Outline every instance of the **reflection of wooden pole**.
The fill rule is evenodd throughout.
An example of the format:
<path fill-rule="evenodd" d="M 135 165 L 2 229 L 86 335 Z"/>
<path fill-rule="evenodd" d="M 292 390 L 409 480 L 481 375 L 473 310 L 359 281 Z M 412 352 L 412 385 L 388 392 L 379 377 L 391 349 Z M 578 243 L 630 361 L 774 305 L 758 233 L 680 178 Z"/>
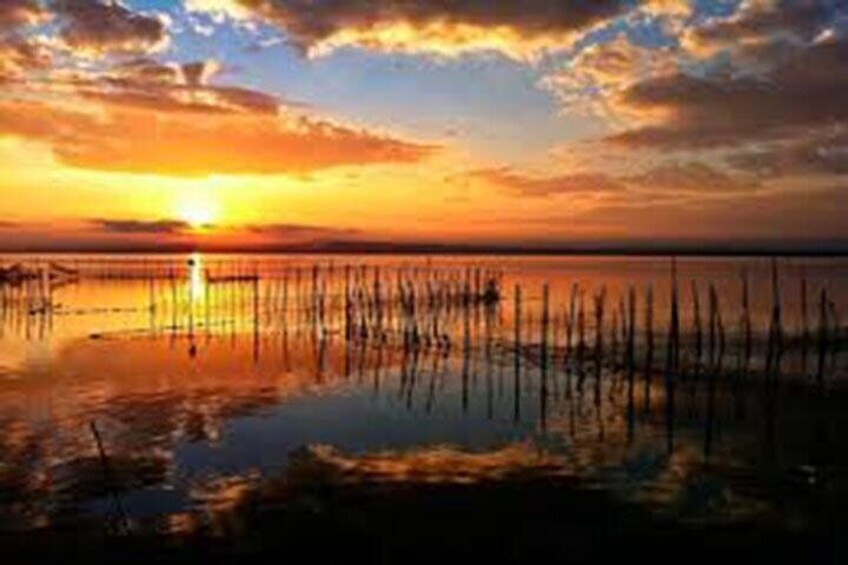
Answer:
<path fill-rule="evenodd" d="M 130 533 L 130 522 L 119 497 L 114 488 L 112 473 L 99 431 L 96 426 L 96 423 L 92 420 L 90 423 L 90 429 L 93 435 L 97 447 L 105 482 L 118 514 L 121 520 L 122 533 Z"/>

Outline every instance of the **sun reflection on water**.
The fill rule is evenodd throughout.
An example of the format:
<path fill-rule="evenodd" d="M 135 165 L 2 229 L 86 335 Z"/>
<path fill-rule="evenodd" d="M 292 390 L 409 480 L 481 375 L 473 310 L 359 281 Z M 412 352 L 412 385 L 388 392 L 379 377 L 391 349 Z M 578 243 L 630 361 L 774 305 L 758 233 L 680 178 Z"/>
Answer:
<path fill-rule="evenodd" d="M 188 275 L 189 281 L 189 292 L 192 303 L 196 303 L 203 298 L 206 281 L 205 282 L 202 254 L 196 252 L 191 254 L 188 260 L 189 271 Z"/>

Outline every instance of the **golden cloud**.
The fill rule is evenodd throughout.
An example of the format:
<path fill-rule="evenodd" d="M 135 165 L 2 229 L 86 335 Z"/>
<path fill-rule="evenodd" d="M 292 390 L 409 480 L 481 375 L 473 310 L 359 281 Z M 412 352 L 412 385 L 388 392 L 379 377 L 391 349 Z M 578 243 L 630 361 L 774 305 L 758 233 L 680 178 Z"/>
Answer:
<path fill-rule="evenodd" d="M 95 112 L 67 110 L 48 103 L 23 100 L 0 100 L 0 136 L 12 136 L 48 143 L 57 159 L 68 166 L 107 171 L 185 176 L 199 176 L 215 174 L 300 174 L 340 166 L 359 166 L 380 163 L 410 163 L 425 159 L 436 147 L 396 139 L 307 116 L 290 114 L 275 116 L 253 113 L 201 113 L 175 109 L 163 111 L 122 102 L 110 103 L 106 94 Z"/>

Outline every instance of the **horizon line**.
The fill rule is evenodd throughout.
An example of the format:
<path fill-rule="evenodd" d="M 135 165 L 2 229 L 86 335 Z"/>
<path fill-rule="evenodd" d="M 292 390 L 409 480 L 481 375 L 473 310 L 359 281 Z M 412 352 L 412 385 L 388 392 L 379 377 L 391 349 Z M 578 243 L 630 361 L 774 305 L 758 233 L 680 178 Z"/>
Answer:
<path fill-rule="evenodd" d="M 223 254 L 240 253 L 244 254 L 339 255 L 499 255 L 554 256 L 561 255 L 584 256 L 738 256 L 803 256 L 836 257 L 848 256 L 848 243 L 839 241 L 795 242 L 754 243 L 749 241 L 734 243 L 707 243 L 703 242 L 616 244 L 593 243 L 558 245 L 506 245 L 484 244 L 404 243 L 370 242 L 327 242 L 293 245 L 231 246 L 171 244 L 157 245 L 83 245 L 75 247 L 55 246 L 34 246 L 0 250 L 1 255 L 51 254 L 63 255 L 72 254 L 185 254 L 196 253 Z"/>

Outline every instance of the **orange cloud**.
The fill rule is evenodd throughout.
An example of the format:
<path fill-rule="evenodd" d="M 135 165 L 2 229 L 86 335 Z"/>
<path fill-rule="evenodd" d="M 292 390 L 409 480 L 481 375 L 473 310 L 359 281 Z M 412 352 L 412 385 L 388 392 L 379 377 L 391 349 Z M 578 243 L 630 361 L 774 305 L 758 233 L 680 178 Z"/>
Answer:
<path fill-rule="evenodd" d="M 189 176 L 217 174 L 270 174 L 305 173 L 338 166 L 383 163 L 408 163 L 422 160 L 434 151 L 434 147 L 400 140 L 306 116 L 223 113 L 217 114 L 200 114 L 184 111 L 163 112 L 147 108 L 108 103 L 107 96 L 101 112 L 94 114 L 64 110 L 45 103 L 16 100 L 0 102 L 0 135 L 15 136 L 48 143 L 59 160 L 69 166 L 97 170 Z"/>

